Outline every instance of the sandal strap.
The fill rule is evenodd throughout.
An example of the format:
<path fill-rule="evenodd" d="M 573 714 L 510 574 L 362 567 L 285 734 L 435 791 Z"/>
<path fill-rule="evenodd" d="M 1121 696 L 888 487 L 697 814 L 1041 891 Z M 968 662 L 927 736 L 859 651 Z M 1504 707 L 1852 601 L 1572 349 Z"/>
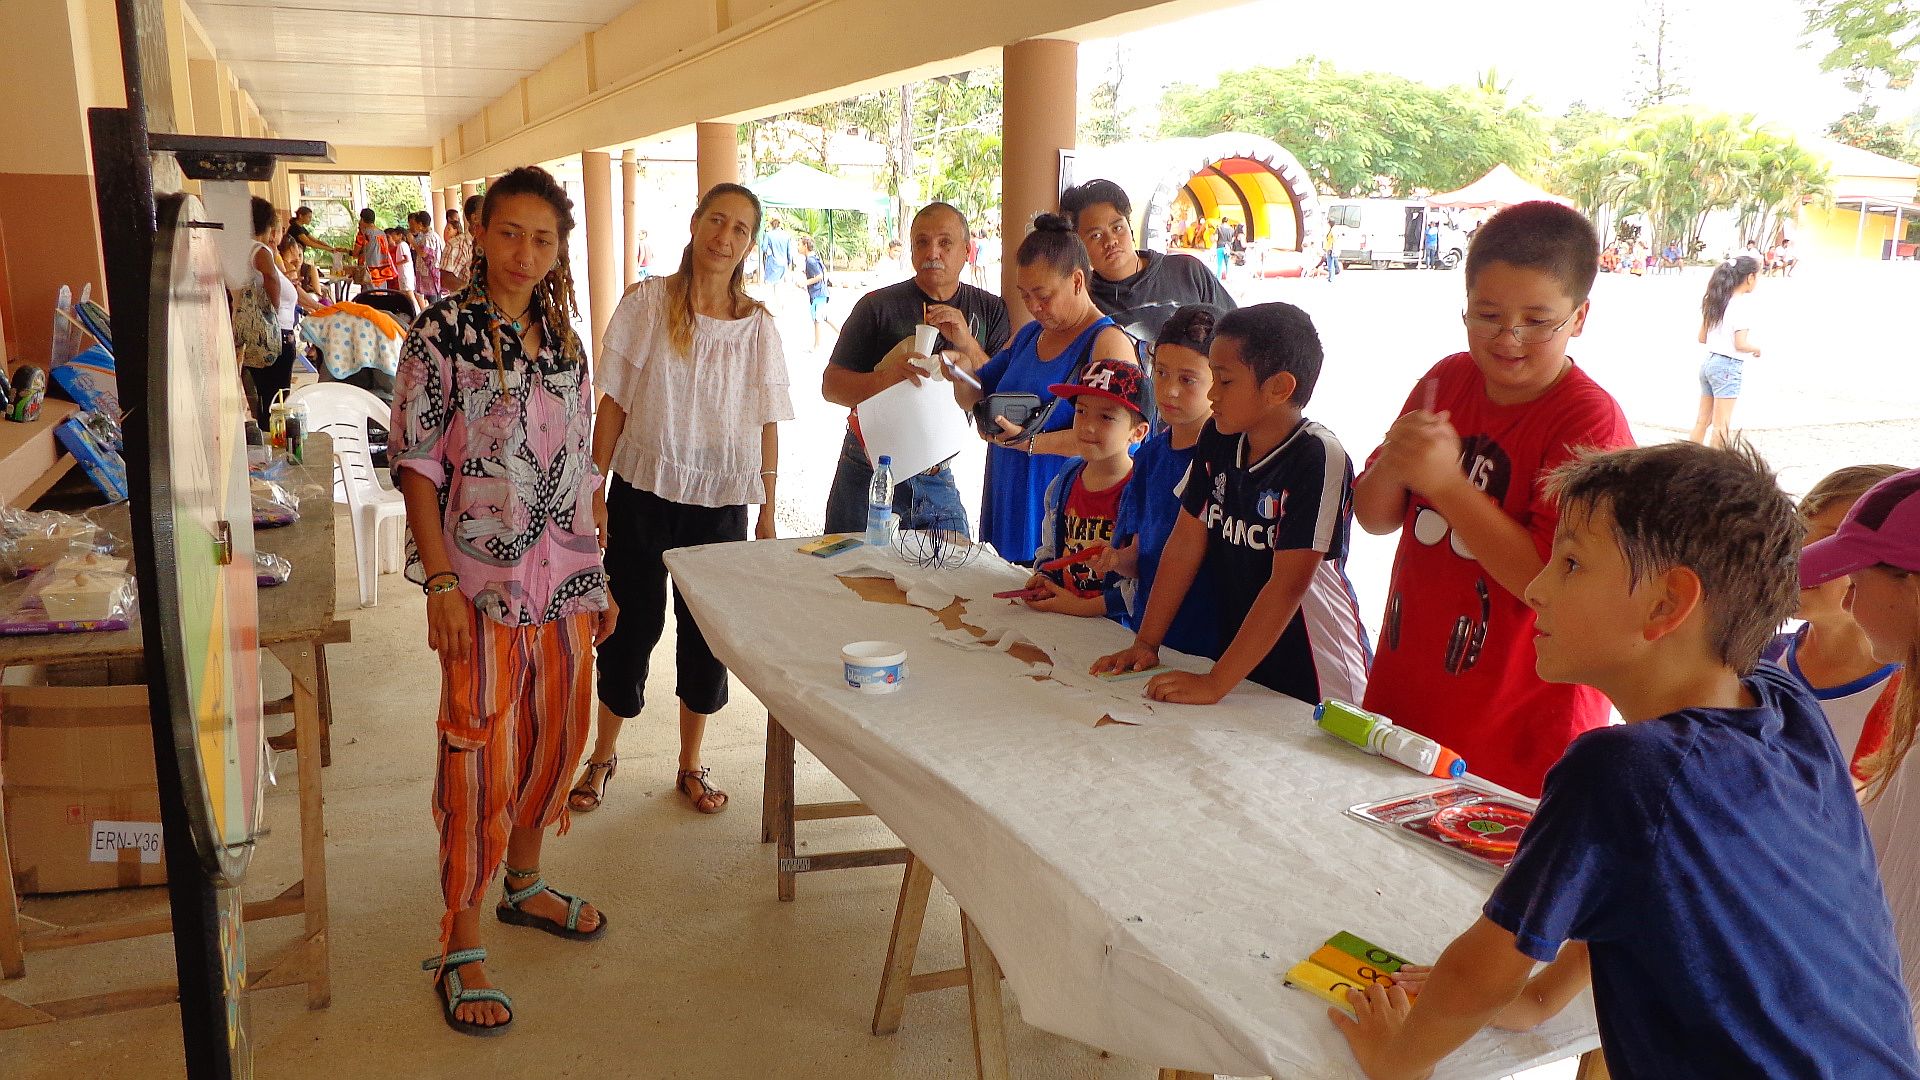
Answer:
<path fill-rule="evenodd" d="M 476 947 L 451 952 L 443 956 L 430 957 L 421 962 L 421 970 L 428 971 L 439 969 L 447 969 L 449 977 L 457 977 L 453 970 L 468 963 L 485 962 L 487 955 L 485 948 Z"/>
<path fill-rule="evenodd" d="M 703 767 L 697 770 L 683 770 L 678 773 L 676 783 L 683 788 L 685 778 L 692 777 L 697 782 L 702 790 L 702 797 L 718 794 L 718 790 L 706 780 L 710 772 L 710 767 Z"/>
<path fill-rule="evenodd" d="M 518 909 L 522 903 L 543 891 L 547 888 L 544 878 L 536 877 L 533 883 L 522 889 L 516 891 L 506 890 L 504 899 L 509 906 Z"/>
<path fill-rule="evenodd" d="M 504 992 L 496 988 L 464 988 L 457 971 L 449 971 L 445 978 L 445 1007 L 450 1016 L 463 1004 L 479 1002 L 495 1002 L 507 1009 L 511 1016 L 512 1004 L 510 997 Z"/>

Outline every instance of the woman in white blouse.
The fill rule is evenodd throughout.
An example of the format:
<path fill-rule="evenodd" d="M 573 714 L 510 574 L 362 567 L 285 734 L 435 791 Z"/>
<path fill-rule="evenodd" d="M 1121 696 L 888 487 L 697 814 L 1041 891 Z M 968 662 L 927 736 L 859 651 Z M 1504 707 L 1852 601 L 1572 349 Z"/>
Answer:
<path fill-rule="evenodd" d="M 772 539 L 778 456 L 777 422 L 794 417 L 782 347 L 772 315 L 743 289 L 743 264 L 756 249 L 763 212 L 757 196 L 741 185 L 722 183 L 707 191 L 692 216 L 690 240 L 673 275 L 640 281 L 627 292 L 608 324 L 595 376 L 603 395 L 595 418 L 594 463 L 613 478 L 604 504 L 607 571 L 622 619 L 598 652 L 598 727 L 595 745 L 569 800 L 574 812 L 597 809 L 617 765 L 616 742 L 624 720 L 641 712 L 650 657 L 664 627 L 668 584 L 663 555 L 673 548 L 746 539 L 747 505 L 758 504 L 755 538 Z M 727 703 L 727 676 L 675 588 L 677 688 L 681 745 L 676 787 L 700 813 L 718 813 L 728 796 L 709 783 L 699 755 L 707 717 Z"/>

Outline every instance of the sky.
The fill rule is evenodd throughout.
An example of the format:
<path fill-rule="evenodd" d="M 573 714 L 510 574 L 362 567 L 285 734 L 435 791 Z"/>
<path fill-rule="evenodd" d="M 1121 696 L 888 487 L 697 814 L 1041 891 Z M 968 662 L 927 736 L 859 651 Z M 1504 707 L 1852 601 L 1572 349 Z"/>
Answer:
<path fill-rule="evenodd" d="M 1181 81 L 1210 87 L 1222 71 L 1265 65 L 1284 66 L 1311 53 L 1348 71 L 1384 70 L 1432 85 L 1471 84 L 1491 65 L 1517 98 L 1528 98 L 1554 116 L 1574 101 L 1623 114 L 1637 74 L 1634 56 L 1639 5 L 1633 0 L 1576 3 L 1563 0 L 1455 0 L 1450 4 L 1389 0 L 1341 3 L 1256 0 L 1138 33 L 1082 44 L 1079 79 L 1083 94 L 1105 79 L 1117 43 L 1125 55 L 1122 104 L 1152 112 L 1165 86 Z M 1694 0 L 1676 5 L 1681 82 L 1690 89 L 1687 102 L 1718 110 L 1747 113 L 1813 135 L 1858 102 L 1837 76 L 1818 71 L 1821 48 L 1801 48 L 1804 13 L 1800 0 Z M 1883 119 L 1903 120 L 1920 106 L 1915 94 L 1875 96 Z"/>

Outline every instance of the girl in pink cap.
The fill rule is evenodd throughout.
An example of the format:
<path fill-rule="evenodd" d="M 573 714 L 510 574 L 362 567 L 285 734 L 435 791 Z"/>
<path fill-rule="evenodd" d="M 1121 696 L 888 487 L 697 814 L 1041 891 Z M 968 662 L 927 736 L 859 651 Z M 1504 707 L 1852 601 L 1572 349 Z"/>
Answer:
<path fill-rule="evenodd" d="M 1884 725 L 1870 724 L 1862 733 L 1856 769 L 1865 776 L 1861 794 L 1864 814 L 1875 847 L 1903 958 L 1903 975 L 1911 997 L 1920 997 L 1920 767 L 1911 751 L 1920 722 L 1920 680 L 1913 673 L 1920 660 L 1920 468 L 1883 479 L 1858 500 L 1833 535 L 1806 548 L 1799 568 L 1803 590 L 1847 575 L 1850 579 L 1847 607 L 1872 643 L 1874 657 L 1884 663 L 1903 663 L 1905 671 Z"/>

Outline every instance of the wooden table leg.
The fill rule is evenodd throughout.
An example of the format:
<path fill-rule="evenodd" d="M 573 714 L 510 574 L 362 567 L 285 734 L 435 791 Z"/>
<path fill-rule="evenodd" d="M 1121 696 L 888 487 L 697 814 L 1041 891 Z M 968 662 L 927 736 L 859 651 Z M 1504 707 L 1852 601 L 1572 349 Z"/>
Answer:
<path fill-rule="evenodd" d="M 791 734 L 775 721 L 770 721 L 771 769 L 774 775 L 773 822 L 777 861 L 777 894 L 780 901 L 787 902 L 795 899 L 797 870 L 794 820 L 795 742 Z"/>
<path fill-rule="evenodd" d="M 320 749 L 323 736 L 318 697 L 319 684 L 316 647 L 312 642 L 297 641 L 278 644 L 270 648 L 292 674 L 300 805 L 305 931 L 308 960 L 306 975 L 309 1009 L 326 1008 L 330 1003 L 330 974 L 328 936 L 328 897 L 326 885 L 324 807 Z"/>
<path fill-rule="evenodd" d="M 873 1035 L 890 1035 L 898 1031 L 912 980 L 914 967 L 933 880 L 933 872 L 922 862 L 909 854 L 905 870 L 886 958 L 872 1026 Z"/>
<path fill-rule="evenodd" d="M 777 785 L 776 764 L 776 730 L 780 725 L 769 712 L 766 746 L 764 758 L 762 826 L 761 843 L 772 843 L 775 838 L 775 794 Z"/>
<path fill-rule="evenodd" d="M 19 906 L 13 878 L 9 846 L 7 841 L 4 807 L 0 802 L 0 976 L 9 979 L 22 977 L 25 973 L 22 939 L 19 921 Z"/>
<path fill-rule="evenodd" d="M 971 1021 L 977 1076 L 981 1080 L 1009 1080 L 1009 1066 L 997 960 L 964 911 L 961 915 Z"/>
<path fill-rule="evenodd" d="M 1610 1080 L 1610 1074 L 1601 1049 L 1595 1049 L 1582 1055 L 1575 1080 Z"/>

